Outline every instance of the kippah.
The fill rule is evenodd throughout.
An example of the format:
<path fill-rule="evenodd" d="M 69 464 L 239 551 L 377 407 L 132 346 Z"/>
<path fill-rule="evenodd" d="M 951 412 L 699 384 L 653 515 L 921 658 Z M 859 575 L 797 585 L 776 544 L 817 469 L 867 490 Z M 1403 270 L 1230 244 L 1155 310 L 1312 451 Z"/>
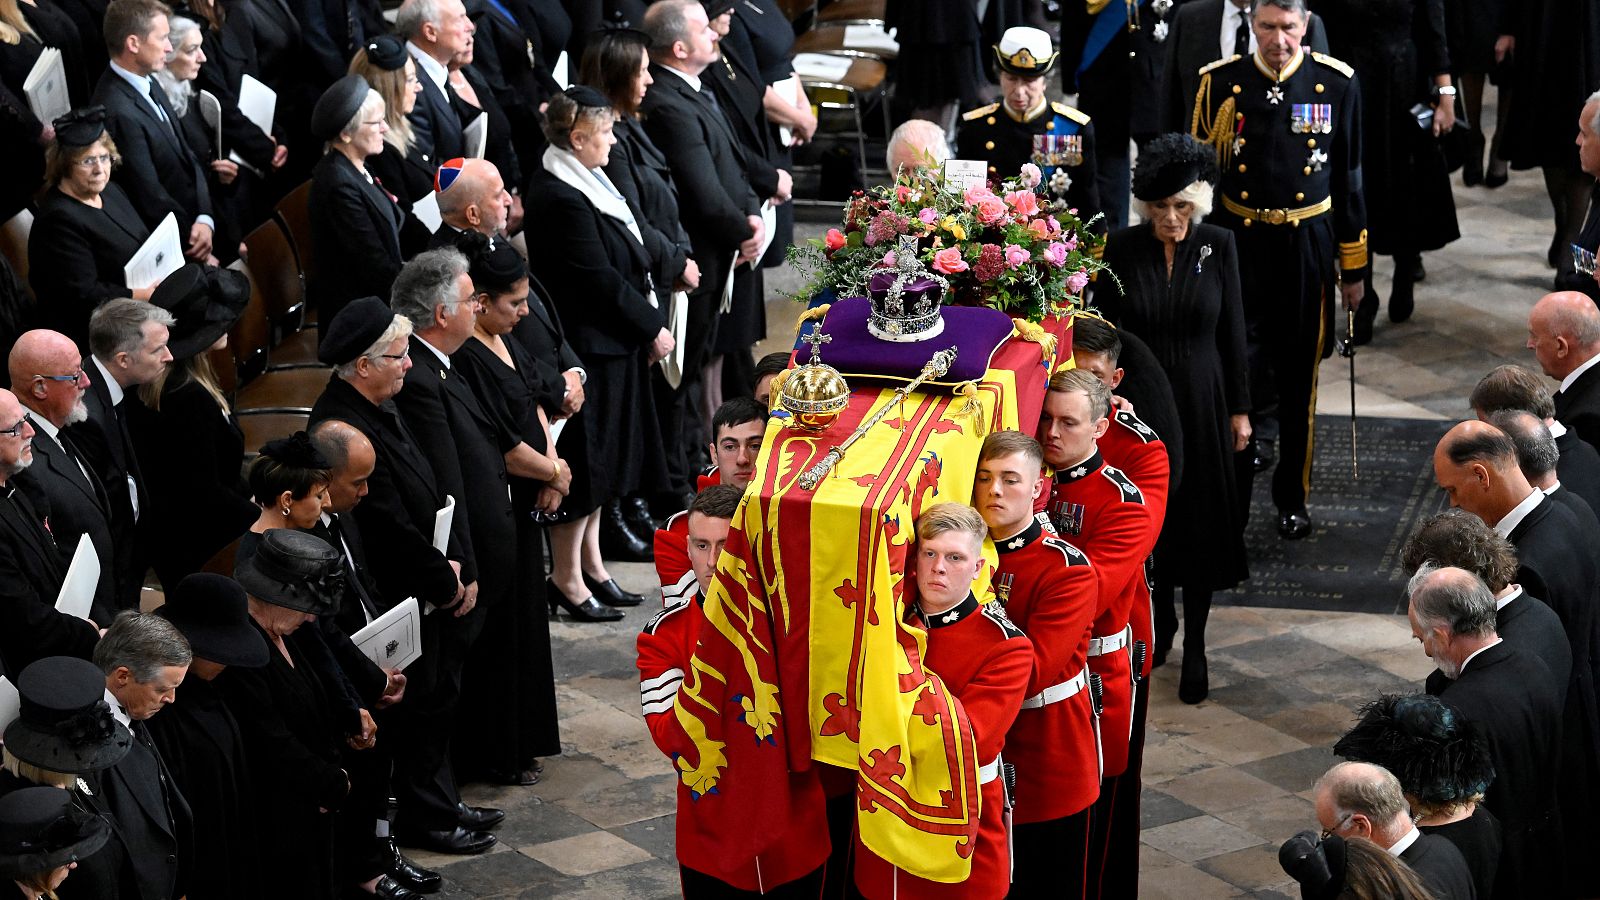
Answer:
<path fill-rule="evenodd" d="M 448 190 L 462 174 L 466 163 L 466 159 L 458 157 L 447 161 L 438 168 L 435 180 L 435 188 L 436 192 L 442 193 Z"/>

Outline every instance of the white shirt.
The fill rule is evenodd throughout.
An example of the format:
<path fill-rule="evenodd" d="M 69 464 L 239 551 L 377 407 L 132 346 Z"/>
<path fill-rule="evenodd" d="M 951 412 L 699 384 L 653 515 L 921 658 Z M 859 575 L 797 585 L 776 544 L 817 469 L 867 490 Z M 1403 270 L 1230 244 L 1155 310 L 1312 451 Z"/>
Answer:
<path fill-rule="evenodd" d="M 1536 507 L 1545 500 L 1546 494 L 1534 488 L 1528 496 L 1509 512 L 1497 523 L 1493 527 L 1500 536 L 1508 538 L 1512 530 Z"/>
<path fill-rule="evenodd" d="M 1566 376 L 1561 382 L 1559 390 L 1564 391 L 1570 388 L 1575 381 L 1585 372 L 1600 362 L 1600 354 L 1597 354 L 1581 364 Z"/>
<path fill-rule="evenodd" d="M 125 391 L 117 380 L 113 378 L 106 366 L 96 356 L 90 356 L 100 379 L 100 383 L 105 386 L 113 408 L 113 416 L 115 407 L 119 406 L 125 396 Z M 139 518 L 140 512 L 137 483 L 130 472 L 126 477 L 131 505 L 135 520 Z"/>
<path fill-rule="evenodd" d="M 1547 488 L 1539 488 L 1538 490 L 1547 496 L 1548 496 L 1561 487 L 1559 479 Z"/>
<path fill-rule="evenodd" d="M 698 94 L 702 88 L 702 81 L 698 75 L 693 75 L 671 66 L 662 65 L 661 67 L 683 79 Z"/>
<path fill-rule="evenodd" d="M 1458 680 L 1473 659 L 1486 650 L 1502 642 L 1503 639 L 1497 637 L 1495 640 L 1469 655 L 1462 663 L 1456 677 Z"/>
<path fill-rule="evenodd" d="M 451 365 L 450 358 L 435 347 L 419 335 L 417 337 L 418 341 L 438 358 L 447 370 L 451 369 Z"/>
<path fill-rule="evenodd" d="M 1402 853 L 1411 846 L 1420 838 L 1421 834 L 1420 830 L 1413 826 L 1406 834 L 1386 849 L 1391 857 L 1400 858 Z"/>
<path fill-rule="evenodd" d="M 132 720 L 128 715 L 125 709 L 120 703 L 112 692 L 107 688 L 104 693 L 104 699 L 108 706 L 115 720 L 124 726 L 131 729 Z"/>
<path fill-rule="evenodd" d="M 1517 584 L 1508 586 L 1506 595 L 1496 599 L 1496 611 L 1498 612 L 1514 601 L 1523 596 L 1523 590 L 1521 586 Z"/>
<path fill-rule="evenodd" d="M 436 86 L 443 93 L 448 82 L 449 74 L 448 68 L 420 47 L 408 40 L 406 46 L 416 63 L 418 69 L 422 71 Z"/>
<path fill-rule="evenodd" d="M 1231 0 L 1225 0 L 1219 35 L 1219 59 L 1231 57 L 1233 49 L 1236 32 L 1242 19 L 1245 23 L 1246 30 L 1249 34 L 1247 54 L 1255 51 L 1257 44 L 1244 9 Z"/>
<path fill-rule="evenodd" d="M 1553 438 L 1558 439 L 1569 431 L 1559 420 L 1551 419 L 1548 424 L 1548 428 Z"/>

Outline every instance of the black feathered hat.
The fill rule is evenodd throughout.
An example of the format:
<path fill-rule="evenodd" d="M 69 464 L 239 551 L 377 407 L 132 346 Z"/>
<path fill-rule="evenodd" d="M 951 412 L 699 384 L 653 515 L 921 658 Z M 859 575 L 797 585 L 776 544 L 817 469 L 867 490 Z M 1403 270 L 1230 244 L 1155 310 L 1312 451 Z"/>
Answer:
<path fill-rule="evenodd" d="M 1375 764 L 1390 770 L 1399 781 L 1404 792 L 1429 807 L 1447 807 L 1482 796 L 1495 776 L 1486 739 L 1474 724 L 1432 695 L 1385 695 L 1361 708 L 1359 722 L 1335 744 L 1334 753 L 1348 760 Z"/>
<path fill-rule="evenodd" d="M 1187 134 L 1169 133 L 1155 138 L 1140 153 L 1132 175 L 1132 194 L 1139 199 L 1150 203 L 1175 195 L 1192 184 L 1202 181 L 1215 184 L 1218 177 L 1215 150 L 1208 145 L 1201 143 Z"/>
<path fill-rule="evenodd" d="M 66 148 L 79 148 L 91 146 L 105 133 L 106 109 L 102 104 L 72 110 L 53 121 L 57 143 Z"/>
<path fill-rule="evenodd" d="M 35 877 L 86 858 L 102 848 L 110 837 L 110 827 L 99 817 L 80 809 L 74 802 L 70 792 L 51 787 L 38 786 L 19 789 L 0 800 L 0 878 L 15 880 Z"/>

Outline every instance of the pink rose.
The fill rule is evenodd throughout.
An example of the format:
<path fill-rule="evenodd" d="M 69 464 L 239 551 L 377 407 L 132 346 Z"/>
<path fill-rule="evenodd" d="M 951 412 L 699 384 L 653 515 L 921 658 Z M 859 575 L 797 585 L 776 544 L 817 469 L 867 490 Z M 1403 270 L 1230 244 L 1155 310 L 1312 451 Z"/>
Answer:
<path fill-rule="evenodd" d="M 1064 244 L 1057 242 L 1050 242 L 1046 248 L 1043 254 L 1046 260 L 1052 265 L 1058 267 L 1063 267 L 1066 262 L 1068 250 Z"/>
<path fill-rule="evenodd" d="M 1062 229 L 1060 222 L 1053 216 L 1047 216 L 1045 219 L 1049 233 L 1052 235 L 1059 233 Z"/>
<path fill-rule="evenodd" d="M 933 268 L 943 274 L 954 274 L 968 270 L 969 266 L 962 256 L 960 249 L 952 247 L 941 250 L 934 254 L 933 263 Z"/>
<path fill-rule="evenodd" d="M 938 219 L 938 213 L 936 209 L 925 207 L 919 211 L 917 218 L 923 223 L 929 225 L 933 225 L 937 223 Z"/>
<path fill-rule="evenodd" d="M 1022 185 L 1030 189 L 1037 186 L 1042 181 L 1042 173 L 1038 166 L 1030 162 L 1022 165 L 1020 172 L 1020 181 Z"/>
<path fill-rule="evenodd" d="M 1004 220 L 1007 214 L 1007 208 L 1004 201 L 994 195 L 990 196 L 979 201 L 976 208 L 979 221 L 988 226 Z"/>
<path fill-rule="evenodd" d="M 1068 238 L 1065 244 L 1069 252 L 1077 249 L 1078 243 L 1076 235 L 1074 234 Z"/>
<path fill-rule="evenodd" d="M 1019 216 L 1031 217 L 1039 213 L 1039 205 L 1036 195 L 1030 191 L 1017 191 L 1006 194 L 1005 200 Z"/>
<path fill-rule="evenodd" d="M 836 228 L 832 228 L 827 231 L 825 238 L 825 246 L 828 251 L 835 251 L 841 249 L 846 245 L 847 240 L 844 234 Z"/>
<path fill-rule="evenodd" d="M 1082 291 L 1086 286 L 1090 279 L 1088 274 L 1085 269 L 1081 268 L 1078 271 L 1068 276 L 1066 280 L 1066 287 L 1069 294 L 1076 294 Z"/>
<path fill-rule="evenodd" d="M 1044 240 L 1050 238 L 1050 232 L 1047 225 L 1045 224 L 1048 219 L 1035 219 L 1028 224 L 1028 231 L 1035 239 Z"/>
<path fill-rule="evenodd" d="M 963 196 L 964 200 L 968 205 L 975 206 L 984 200 L 996 197 L 987 187 L 981 186 L 976 186 L 966 190 Z"/>
<path fill-rule="evenodd" d="M 881 267 L 894 268 L 897 264 L 897 258 L 894 251 L 889 251 L 882 259 L 879 264 Z"/>
<path fill-rule="evenodd" d="M 1009 244 L 1003 249 L 1007 266 L 1014 269 L 1027 264 L 1030 259 L 1030 253 L 1024 248 L 1016 244 Z"/>

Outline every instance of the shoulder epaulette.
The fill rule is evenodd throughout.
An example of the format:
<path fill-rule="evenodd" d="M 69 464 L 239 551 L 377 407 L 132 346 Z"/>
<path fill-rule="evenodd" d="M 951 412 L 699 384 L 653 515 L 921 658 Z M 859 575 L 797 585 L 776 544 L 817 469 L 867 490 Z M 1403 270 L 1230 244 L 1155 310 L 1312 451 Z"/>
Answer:
<path fill-rule="evenodd" d="M 1047 546 L 1061 553 L 1069 566 L 1082 565 L 1090 565 L 1090 561 L 1086 554 L 1066 541 L 1054 536 L 1045 536 L 1041 541 Z"/>
<path fill-rule="evenodd" d="M 1348 78 L 1354 77 L 1355 73 L 1352 67 L 1346 63 L 1336 58 L 1319 52 L 1314 51 L 1310 54 L 1314 60 L 1327 66 L 1339 72 Z"/>
<path fill-rule="evenodd" d="M 1124 410 L 1116 412 L 1115 419 L 1118 423 L 1131 431 L 1144 443 L 1148 443 L 1159 438 L 1153 429 L 1143 423 L 1134 413 Z"/>
<path fill-rule="evenodd" d="M 1064 116 L 1076 122 L 1081 125 L 1090 123 L 1092 117 L 1073 107 L 1058 101 L 1051 101 L 1051 108 L 1056 114 Z"/>
<path fill-rule="evenodd" d="M 1008 617 L 1002 604 L 995 602 L 981 604 L 980 611 L 984 617 L 1000 627 L 1008 639 L 1019 638 L 1027 636 Z"/>
<path fill-rule="evenodd" d="M 1144 498 L 1140 489 L 1126 474 L 1119 469 L 1109 466 L 1103 466 L 1101 474 L 1119 489 L 1123 501 L 1144 504 Z"/>
<path fill-rule="evenodd" d="M 646 624 L 643 629 L 644 633 L 654 634 L 669 617 L 686 609 L 689 604 L 685 601 L 666 607 L 657 612 Z"/>
<path fill-rule="evenodd" d="M 993 114 L 998 110 L 1000 104 L 996 102 L 970 110 L 962 115 L 962 121 L 973 121 Z"/>
<path fill-rule="evenodd" d="M 1233 55 L 1216 60 L 1202 67 L 1198 70 L 1197 74 L 1205 74 L 1226 64 L 1242 58 L 1238 53 Z"/>

